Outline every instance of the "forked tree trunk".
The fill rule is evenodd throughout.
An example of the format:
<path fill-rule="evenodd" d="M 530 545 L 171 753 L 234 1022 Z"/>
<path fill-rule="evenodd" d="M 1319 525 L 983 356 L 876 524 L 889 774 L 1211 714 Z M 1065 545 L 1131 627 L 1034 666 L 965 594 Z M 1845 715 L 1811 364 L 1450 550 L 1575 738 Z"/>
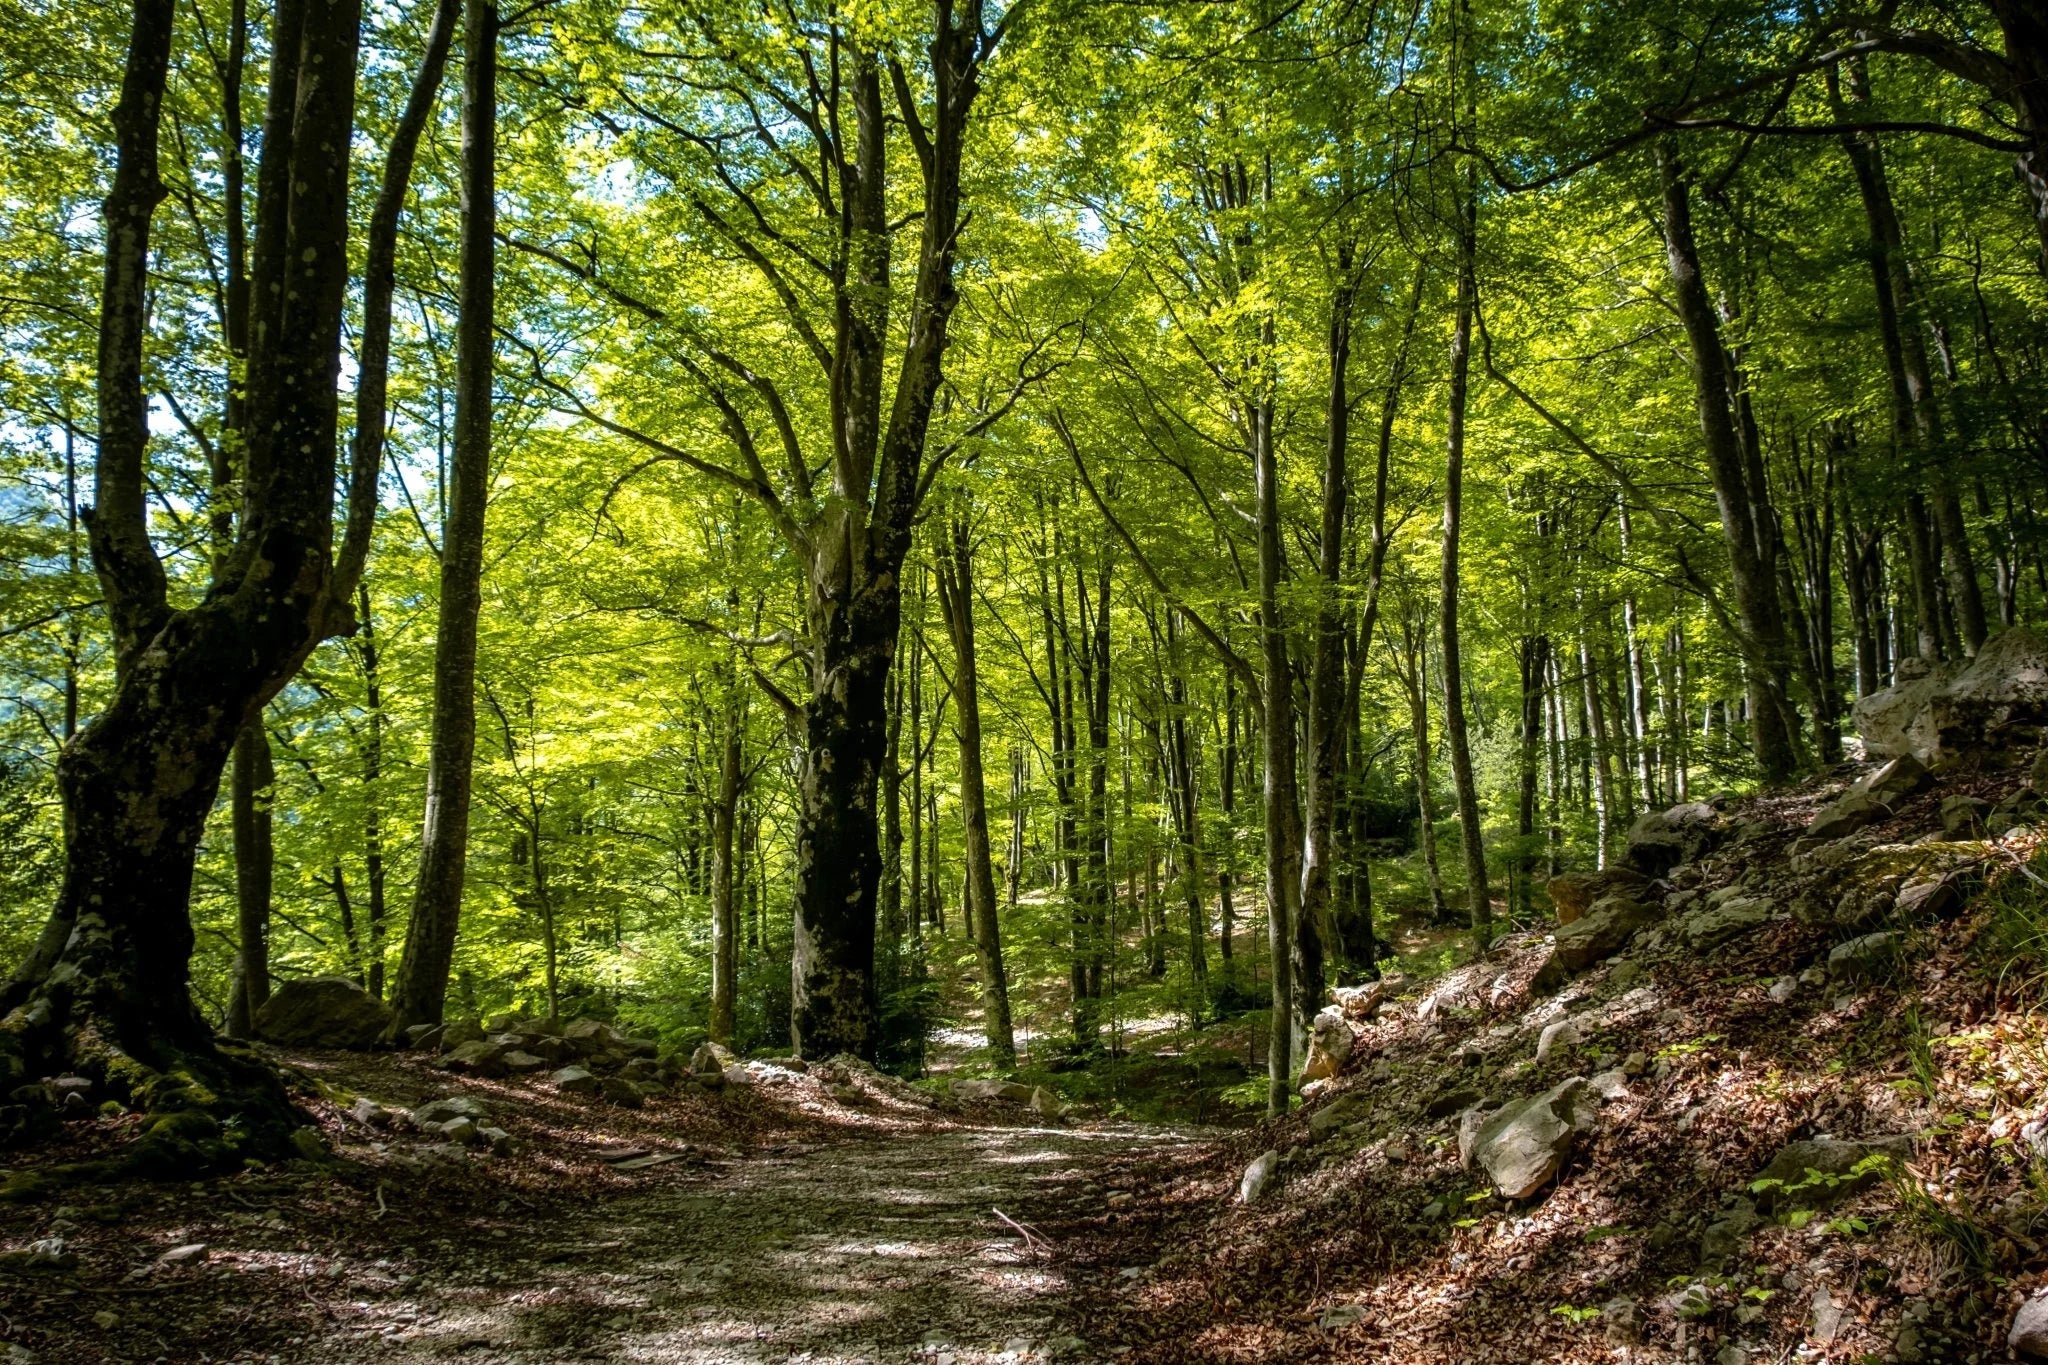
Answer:
<path fill-rule="evenodd" d="M 157 175 L 159 115 L 171 51 L 174 8 L 167 0 L 137 0 L 120 100 L 114 114 L 115 172 L 104 210 L 107 244 L 99 344 L 99 453 L 90 540 L 114 638 L 117 680 L 108 706 L 67 744 L 57 770 L 68 832 L 64 879 L 48 930 L 10 987 L 0 1031 L 0 1091 L 57 1071 L 76 1070 L 155 1118 L 125 1158 L 132 1167 L 165 1172 L 288 1153 L 299 1118 L 272 1073 L 251 1059 L 219 1050 L 188 989 L 193 930 L 188 910 L 195 854 L 236 737 L 346 611 L 330 600 L 340 320 L 347 279 L 347 164 L 324 149 L 350 143 L 360 11 L 350 3 L 308 8 L 288 0 L 274 11 L 269 112 L 259 184 L 242 521 L 202 603 L 174 610 L 149 532 L 146 495 L 149 434 L 142 382 L 151 215 L 163 192 Z M 0 1136 L 32 1132 L 37 1115 L 19 1103 L 0 1110 Z M 318 69 L 330 78 L 300 81 L 300 71 Z"/>

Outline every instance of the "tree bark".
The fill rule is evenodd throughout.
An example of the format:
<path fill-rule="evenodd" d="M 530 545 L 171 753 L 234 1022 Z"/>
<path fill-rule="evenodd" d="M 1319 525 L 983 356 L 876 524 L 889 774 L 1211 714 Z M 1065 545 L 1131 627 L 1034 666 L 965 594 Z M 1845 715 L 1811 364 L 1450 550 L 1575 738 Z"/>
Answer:
<path fill-rule="evenodd" d="M 273 864 L 271 800 L 275 774 L 270 742 L 259 715 L 238 734 L 232 755 L 231 826 L 235 860 L 238 941 L 236 969 L 225 1032 L 231 1037 L 243 1039 L 255 1037 L 254 1019 L 270 995 L 269 943 Z"/>
<path fill-rule="evenodd" d="M 963 914 L 981 973 L 984 1031 L 996 1068 L 1006 1071 L 1015 1067 L 1015 1049 L 990 846 L 983 762 L 979 682 L 973 611 L 975 594 L 970 533 L 964 515 L 950 521 L 950 541 L 937 556 L 940 598 L 955 656 L 953 683 L 955 729 L 959 753 L 959 787 L 964 840 L 966 901 Z"/>
<path fill-rule="evenodd" d="M 1292 681 L 1285 626 L 1279 604 L 1284 574 L 1272 401 L 1264 395 L 1250 403 L 1251 449 L 1255 482 L 1262 676 L 1264 765 L 1265 875 L 1271 983 L 1271 1011 L 1268 1054 L 1269 1114 L 1286 1113 L 1293 1076 L 1293 1044 L 1297 1023 L 1295 958 L 1299 950 L 1297 924 L 1300 889 L 1300 852 L 1296 776 L 1296 734 Z M 1320 995 L 1320 980 L 1301 984 Z M 1320 972 L 1320 954 L 1312 965 Z"/>
<path fill-rule="evenodd" d="M 1440 671 L 1444 692 L 1444 730 L 1453 776 L 1467 884 L 1469 922 L 1482 952 L 1492 939 L 1492 914 L 1481 819 L 1467 728 L 1459 621 L 1461 596 L 1460 561 L 1465 433 L 1471 336 L 1477 291 L 1475 268 L 1476 199 L 1469 182 L 1459 207 L 1459 268 L 1454 326 L 1451 345 L 1444 502 L 1440 567 Z"/>
<path fill-rule="evenodd" d="M 1692 229 L 1690 174 L 1669 142 L 1660 149 L 1666 259 L 1677 309 L 1691 349 L 1696 404 L 1730 564 L 1740 635 L 1737 642 L 1749 664 L 1753 747 L 1766 781 L 1789 780 L 1799 765 L 1795 724 L 1787 691 L 1790 652 L 1767 548 L 1759 536 L 1759 511 L 1768 491 L 1751 485 L 1730 408 L 1727 362 L 1716 315 L 1707 290 Z"/>
<path fill-rule="evenodd" d="M 492 0 L 465 0 L 462 108 L 462 187 L 453 456 L 443 531 L 432 716 L 420 864 L 405 946 L 391 1003 L 393 1038 L 412 1025 L 440 1023 L 461 918 L 473 777 L 477 632 L 491 463 L 495 288 L 495 160 L 498 12 Z"/>
<path fill-rule="evenodd" d="M 712 806 L 711 930 L 712 946 L 712 996 L 708 1030 L 711 1041 L 730 1047 L 734 1034 L 737 997 L 738 963 L 734 857 L 735 827 L 744 770 L 742 715 L 738 696 L 728 697 L 721 740 L 717 796 Z"/>

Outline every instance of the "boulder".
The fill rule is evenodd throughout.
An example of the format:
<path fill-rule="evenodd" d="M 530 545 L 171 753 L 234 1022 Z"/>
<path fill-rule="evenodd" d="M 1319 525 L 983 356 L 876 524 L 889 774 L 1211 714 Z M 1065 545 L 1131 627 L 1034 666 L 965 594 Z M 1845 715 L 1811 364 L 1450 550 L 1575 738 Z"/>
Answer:
<path fill-rule="evenodd" d="M 1829 954 L 1826 971 L 1831 979 L 1849 981 L 1870 979 L 1880 974 L 1895 961 L 1901 937 L 1894 931 L 1881 931 L 1854 938 L 1835 947 Z"/>
<path fill-rule="evenodd" d="M 1584 916 L 1560 928 L 1555 935 L 1555 958 L 1567 972 L 1579 972 L 1620 951 L 1637 931 L 1657 918 L 1657 911 L 1643 901 L 1617 894 L 1606 897 L 1594 904 Z"/>
<path fill-rule="evenodd" d="M 1755 1203 L 1745 1198 L 1736 1198 L 1732 1205 L 1709 1225 L 1702 1236 L 1700 1248 L 1700 1262 L 1704 1269 L 1719 1272 L 1730 1259 L 1742 1250 L 1750 1234 L 1760 1223 Z"/>
<path fill-rule="evenodd" d="M 1302 1082 L 1330 1079 L 1339 1074 L 1352 1053 L 1355 1037 L 1340 1008 L 1332 1006 L 1321 1010 L 1313 1020 L 1307 1057 L 1302 1076 Z"/>
<path fill-rule="evenodd" d="M 1892 759 L 1852 784 L 1852 788 L 1866 791 L 1891 805 L 1917 794 L 1933 783 L 1933 776 L 1921 762 L 1911 754 L 1903 754 Z"/>
<path fill-rule="evenodd" d="M 2029 754 L 2040 745 L 2048 718 L 2048 640 L 2028 628 L 2015 626 L 1991 638 L 1965 668 L 1929 698 L 1926 729 L 1933 731 L 1932 762 L 1989 761 L 1991 766 L 2000 766 L 1999 758 Z"/>
<path fill-rule="evenodd" d="M 1308 1129 L 1311 1139 L 1320 1140 L 1336 1130 L 1365 1117 L 1369 1110 L 1369 1103 L 1362 1094 L 1352 1092 L 1337 1097 L 1309 1113 Z"/>
<path fill-rule="evenodd" d="M 1632 824 L 1626 837 L 1625 864 L 1647 877 L 1660 877 L 1682 863 L 1692 862 L 1718 844 L 1722 833 L 1717 810 L 1706 802 L 1687 802 L 1662 811 L 1647 812 Z"/>
<path fill-rule="evenodd" d="M 560 1093 L 579 1095 L 595 1095 L 601 1090 L 601 1083 L 595 1075 L 583 1067 L 571 1065 L 555 1071 L 550 1078 L 551 1085 Z"/>
<path fill-rule="evenodd" d="M 428 1124 L 445 1123 L 451 1119 L 481 1119 L 484 1115 L 484 1107 L 466 1095 L 450 1095 L 441 1099 L 428 1101 L 412 1111 L 412 1123 L 414 1128 L 425 1128 Z"/>
<path fill-rule="evenodd" d="M 546 1059 L 517 1048 L 504 1053 L 500 1059 L 501 1064 L 507 1072 L 516 1075 L 527 1074 L 539 1070 L 547 1064 Z"/>
<path fill-rule="evenodd" d="M 1877 1156 L 1900 1164 L 1912 1158 L 1913 1136 L 1904 1134 L 1868 1139 L 1816 1138 L 1796 1141 L 1781 1149 L 1752 1182 L 1759 1208 L 1768 1213 L 1780 1208 L 1824 1208 L 1874 1183 L 1882 1177 L 1881 1165 L 1869 1159 Z"/>
<path fill-rule="evenodd" d="M 371 1127 L 382 1128 L 390 1127 L 394 1118 L 393 1112 L 375 1101 L 367 1097 L 358 1097 L 351 1108 L 351 1116 L 359 1122 Z"/>
<path fill-rule="evenodd" d="M 2048 1360 L 2048 1289 L 2037 1291 L 2023 1302 L 2018 1310 L 2008 1335 L 2008 1347 L 2017 1355 L 2030 1359 Z"/>
<path fill-rule="evenodd" d="M 1687 946 L 1697 952 L 1707 951 L 1755 929 L 1768 922 L 1775 912 L 1775 904 L 1768 898 L 1739 896 L 1687 915 L 1679 922 L 1678 931 Z"/>
<path fill-rule="evenodd" d="M 1555 907 L 1558 924 L 1565 925 L 1582 918 L 1595 902 L 1610 894 L 1623 893 L 1643 898 L 1650 884 L 1649 878 L 1629 867 L 1616 867 L 1597 872 L 1566 873 L 1547 881 L 1546 890 Z"/>
<path fill-rule="evenodd" d="M 1992 810 L 1992 804 L 1978 796 L 1959 794 L 1944 798 L 1940 806 L 1940 822 L 1945 835 L 1956 840 L 1983 838 L 1986 832 L 1986 818 Z"/>
<path fill-rule="evenodd" d="M 628 1108 L 640 1108 L 644 1101 L 644 1093 L 636 1083 L 618 1076 L 611 1076 L 603 1079 L 600 1092 L 607 1101 Z"/>
<path fill-rule="evenodd" d="M 1573 1020 L 1567 1018 L 1557 1020 L 1544 1027 L 1540 1035 L 1536 1050 L 1536 1061 L 1540 1064 L 1548 1061 L 1560 1049 L 1569 1050 L 1577 1047 L 1582 1040 L 1580 1029 Z"/>
<path fill-rule="evenodd" d="M 617 1035 L 611 1026 L 599 1020 L 579 1016 L 563 1026 L 561 1035 L 566 1049 L 570 1055 L 586 1057 L 611 1050 L 617 1040 Z"/>
<path fill-rule="evenodd" d="M 474 1119 L 464 1116 L 458 1116 L 422 1130 L 431 1133 L 438 1133 L 444 1141 L 464 1146 L 473 1146 L 481 1141 L 481 1128 Z"/>
<path fill-rule="evenodd" d="M 1068 1107 L 1055 1093 L 1044 1087 L 1035 1087 L 1030 1094 L 1029 1107 L 1032 1113 L 1046 1122 L 1060 1122 L 1067 1116 Z"/>
<path fill-rule="evenodd" d="M 1872 758 L 1890 758 L 1909 754 L 1924 762 L 1932 755 L 1933 737 L 1924 720 L 1933 695 L 1947 685 L 1950 676 L 1945 670 L 1931 669 L 1922 659 L 1900 659 L 1895 685 L 1856 700 L 1852 712 L 1853 722 L 1864 743 L 1865 753 Z"/>
<path fill-rule="evenodd" d="M 393 1020 L 389 1010 L 354 982 L 344 977 L 328 976 L 287 981 L 277 988 L 257 1013 L 254 1023 L 257 1036 L 282 1045 L 345 1049 L 370 1049 L 378 1044 Z"/>
<path fill-rule="evenodd" d="M 409 1050 L 431 1051 L 439 1048 L 445 1033 L 445 1026 L 440 1024 L 415 1024 L 404 1029 L 405 1045 Z"/>
<path fill-rule="evenodd" d="M 1032 1097 L 1032 1088 L 1015 1082 L 991 1079 L 987 1080 L 963 1080 L 953 1082 L 949 1090 L 955 1098 L 970 1101 L 1001 1101 L 1015 1103 L 1028 1103 Z"/>
<path fill-rule="evenodd" d="M 498 1127 L 484 1126 L 477 1131 L 481 1143 L 489 1148 L 493 1155 L 502 1156 L 510 1156 L 516 1152 L 516 1143 L 509 1133 Z"/>
<path fill-rule="evenodd" d="M 725 1068 L 735 1063 L 737 1059 L 730 1049 L 722 1044 L 714 1042 L 701 1043 L 693 1052 L 689 1062 L 689 1070 L 696 1075 L 722 1073 Z"/>
<path fill-rule="evenodd" d="M 1458 1155 L 1461 1169 L 1469 1171 L 1473 1168 L 1480 1133 L 1496 1112 L 1476 1103 L 1460 1114 L 1458 1130 Z"/>
<path fill-rule="evenodd" d="M 1279 1154 L 1277 1150 L 1269 1149 L 1252 1161 L 1241 1176 L 1238 1198 L 1239 1204 L 1250 1204 L 1256 1202 L 1268 1186 L 1279 1165 Z"/>
<path fill-rule="evenodd" d="M 1473 1158 L 1484 1169 L 1503 1198 L 1528 1199 L 1555 1177 L 1568 1155 L 1581 1122 L 1577 1104 L 1587 1082 L 1581 1077 L 1573 1077 L 1538 1095 L 1504 1106 L 1478 1126 L 1471 1149 Z"/>
<path fill-rule="evenodd" d="M 1331 992 L 1332 1003 L 1345 1018 L 1367 1023 L 1376 1017 L 1382 1005 L 1391 993 L 1395 979 L 1382 978 L 1352 986 L 1335 987 Z"/>

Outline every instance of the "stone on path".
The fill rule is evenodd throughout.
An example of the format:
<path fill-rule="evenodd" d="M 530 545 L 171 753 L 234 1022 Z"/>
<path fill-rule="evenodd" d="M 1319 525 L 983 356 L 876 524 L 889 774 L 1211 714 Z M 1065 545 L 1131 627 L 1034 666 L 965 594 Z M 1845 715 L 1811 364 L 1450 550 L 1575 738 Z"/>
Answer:
<path fill-rule="evenodd" d="M 1269 1149 L 1250 1163 L 1241 1177 L 1238 1198 L 1239 1204 L 1250 1204 L 1256 1202 L 1267 1188 L 1279 1165 L 1279 1154 L 1277 1150 Z"/>

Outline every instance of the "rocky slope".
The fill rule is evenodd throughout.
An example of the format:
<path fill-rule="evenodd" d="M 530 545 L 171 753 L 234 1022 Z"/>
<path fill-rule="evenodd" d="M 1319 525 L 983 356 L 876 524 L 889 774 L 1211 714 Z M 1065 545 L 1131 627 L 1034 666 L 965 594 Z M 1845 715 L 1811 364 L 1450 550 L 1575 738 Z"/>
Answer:
<path fill-rule="evenodd" d="M 2028 1296 L 2048 1278 L 2048 1185 L 2042 1177 L 2048 1038 L 2036 1015 L 2048 941 L 2048 886 L 2031 866 L 2048 776 L 1950 773 L 1938 780 L 1910 756 L 1766 798 L 1695 802 L 1644 817 L 1630 833 L 1625 867 L 1553 883 L 1559 925 L 1502 939 L 1485 958 L 1440 977 L 1342 993 L 1320 1022 L 1313 1068 L 1333 1069 L 1300 1111 L 1178 1173 L 1126 1172 L 1129 1206 L 1064 1230 L 1098 1274 L 1092 1336 L 1134 1359 L 1777 1361 L 2048 1359 L 2048 1299 Z"/>

